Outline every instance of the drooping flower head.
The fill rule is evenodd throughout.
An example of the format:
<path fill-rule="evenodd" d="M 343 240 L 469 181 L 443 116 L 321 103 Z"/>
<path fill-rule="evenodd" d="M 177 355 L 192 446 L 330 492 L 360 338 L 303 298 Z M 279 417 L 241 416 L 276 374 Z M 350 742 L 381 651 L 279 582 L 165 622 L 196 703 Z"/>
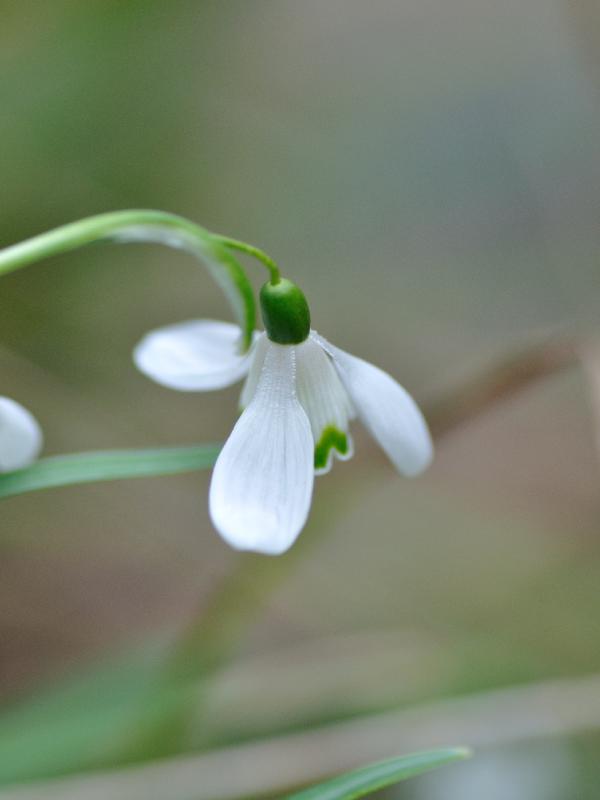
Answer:
<path fill-rule="evenodd" d="M 25 467 L 35 461 L 42 447 L 42 433 L 39 425 L 30 412 L 18 403 L 6 397 L 0 397 L 0 472 L 7 472 Z"/>
<path fill-rule="evenodd" d="M 402 474 L 415 476 L 427 466 L 433 453 L 427 425 L 411 397 L 387 373 L 331 345 L 311 328 L 308 303 L 298 286 L 282 278 L 277 263 L 257 247 L 210 231 L 180 216 L 150 209 L 131 209 L 90 216 L 0 250 L 0 276 L 46 257 L 97 242 L 151 242 L 186 251 L 204 263 L 229 300 L 239 326 L 207 320 L 186 322 L 150 333 L 139 343 L 134 356 L 139 368 L 158 383 L 183 391 L 204 391 L 224 388 L 246 377 L 241 399 L 242 413 L 216 462 L 210 490 L 210 514 L 220 534 L 235 547 L 273 554 L 284 552 L 295 540 L 308 516 L 315 474 L 328 472 L 334 458 L 349 459 L 354 451 L 348 424 L 355 417 L 360 418 Z M 41 434 L 36 422 L 22 407 L 0 397 L 0 470 L 13 469 L 30 463 L 40 450 Z M 255 334 L 255 299 L 251 282 L 233 254 L 239 251 L 261 262 L 271 276 L 260 292 L 265 332 Z"/>
<path fill-rule="evenodd" d="M 279 555 L 291 546 L 306 522 L 311 503 L 314 475 L 329 472 L 334 458 L 346 460 L 354 454 L 349 422 L 357 416 L 378 442 L 401 475 L 414 476 L 426 469 L 432 457 L 432 443 L 426 423 L 414 400 L 390 375 L 369 363 L 338 349 L 311 328 L 308 304 L 301 290 L 289 280 L 281 278 L 263 285 L 260 297 L 265 331 L 255 335 L 250 351 L 243 355 L 239 349 L 240 332 L 236 325 L 208 320 L 186 322 L 156 330 L 143 338 L 134 351 L 134 360 L 140 370 L 160 384 L 183 391 L 206 391 L 224 388 L 246 377 L 240 400 L 242 412 L 216 462 L 210 487 L 209 504 L 212 521 L 225 540 L 235 548 Z"/>

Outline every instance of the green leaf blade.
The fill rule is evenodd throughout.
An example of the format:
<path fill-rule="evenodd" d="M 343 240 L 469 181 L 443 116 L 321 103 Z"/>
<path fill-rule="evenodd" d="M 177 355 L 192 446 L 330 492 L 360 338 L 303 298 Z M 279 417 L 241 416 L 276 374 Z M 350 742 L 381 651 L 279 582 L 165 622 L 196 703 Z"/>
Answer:
<path fill-rule="evenodd" d="M 285 800 L 354 800 L 409 778 L 466 758 L 470 756 L 470 751 L 466 748 L 449 748 L 441 750 L 422 752 L 375 763 L 337 777 L 329 781 L 288 796 Z"/>
<path fill-rule="evenodd" d="M 29 467 L 11 472 L 0 474 L 0 499 L 34 491 L 95 482 L 176 474 L 209 468 L 215 464 L 221 445 L 211 444 L 190 447 L 158 448 L 135 450 L 117 450 L 80 453 L 44 458 Z"/>

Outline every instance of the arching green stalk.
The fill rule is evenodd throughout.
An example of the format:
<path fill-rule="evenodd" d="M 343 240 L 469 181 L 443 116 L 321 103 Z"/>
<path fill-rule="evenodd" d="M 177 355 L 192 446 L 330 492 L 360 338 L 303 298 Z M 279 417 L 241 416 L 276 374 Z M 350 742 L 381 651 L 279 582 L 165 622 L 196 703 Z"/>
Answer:
<path fill-rule="evenodd" d="M 0 251 L 0 275 L 6 274 L 51 256 L 71 251 L 89 244 L 102 241 L 126 243 L 131 242 L 152 242 L 183 250 L 202 260 L 207 266 L 212 276 L 223 290 L 232 306 L 235 317 L 243 332 L 243 347 L 245 351 L 250 346 L 256 318 L 254 297 L 252 287 L 244 271 L 230 251 L 235 248 L 257 258 L 267 267 L 272 281 L 276 283 L 279 273 L 277 267 L 267 255 L 253 246 L 215 235 L 198 225 L 180 216 L 153 210 L 126 210 L 93 216 L 57 228 Z"/>
<path fill-rule="evenodd" d="M 230 249 L 239 251 L 251 256 L 263 263 L 270 272 L 270 283 L 274 285 L 278 284 L 281 279 L 280 271 L 278 266 L 274 260 L 260 249 L 244 242 L 217 234 L 213 234 L 213 238 L 217 239 L 220 243 Z"/>

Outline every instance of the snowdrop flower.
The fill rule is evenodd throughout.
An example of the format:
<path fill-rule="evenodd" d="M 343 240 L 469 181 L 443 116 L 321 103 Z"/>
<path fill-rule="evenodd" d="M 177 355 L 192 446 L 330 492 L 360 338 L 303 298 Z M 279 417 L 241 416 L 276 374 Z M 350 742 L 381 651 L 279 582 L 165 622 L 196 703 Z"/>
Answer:
<path fill-rule="evenodd" d="M 249 353 L 239 353 L 240 330 L 235 325 L 210 320 L 190 321 L 159 329 L 146 335 L 133 352 L 137 368 L 161 385 L 183 391 L 206 391 L 224 388 L 246 377 L 241 397 L 242 412 L 216 462 L 210 487 L 209 508 L 214 525 L 226 541 L 235 548 L 280 555 L 290 547 L 305 524 L 310 508 L 314 475 L 329 472 L 334 457 L 345 461 L 353 455 L 353 445 L 349 430 L 350 419 L 358 417 L 387 454 L 399 473 L 414 477 L 426 468 L 432 458 L 432 444 L 425 420 L 412 398 L 392 377 L 375 366 L 337 348 L 311 329 L 308 305 L 301 290 L 285 278 L 263 285 L 260 298 L 265 332 L 256 335 Z"/>
<path fill-rule="evenodd" d="M 42 446 L 42 434 L 39 425 L 31 413 L 15 401 L 5 397 L 0 397 L 0 472 L 7 472 L 27 466 L 37 459 Z"/>

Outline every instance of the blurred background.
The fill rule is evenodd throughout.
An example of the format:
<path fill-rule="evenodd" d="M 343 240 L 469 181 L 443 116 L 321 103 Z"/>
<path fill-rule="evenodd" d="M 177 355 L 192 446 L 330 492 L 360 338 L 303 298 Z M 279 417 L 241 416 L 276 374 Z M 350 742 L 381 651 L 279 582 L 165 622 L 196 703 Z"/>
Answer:
<path fill-rule="evenodd" d="M 356 457 L 318 480 L 310 523 L 292 552 L 275 560 L 229 550 L 208 523 L 208 472 L 31 494 L 2 502 L 0 531 L 0 798 L 205 798 L 266 796 L 371 759 L 438 745 L 471 744 L 479 748 L 475 760 L 387 791 L 385 798 L 595 799 L 600 778 L 600 471 L 594 431 L 594 399 L 585 370 L 573 362 L 447 431 L 432 469 L 420 481 L 401 481 L 363 431 L 355 429 Z M 85 215 L 131 207 L 163 208 L 266 249 L 307 292 L 315 327 L 335 343 L 391 371 L 428 408 L 531 342 L 595 335 L 600 297 L 600 12 L 594 0 L 304 0 L 18 2 L 0 1 L 0 244 L 4 246 Z M 3 277 L 0 322 L 0 392 L 27 404 L 46 429 L 46 453 L 221 441 L 235 420 L 238 389 L 204 395 L 180 394 L 155 386 L 134 370 L 130 350 L 148 329 L 188 318 L 231 318 L 226 300 L 190 257 L 152 245 L 93 247 Z M 263 270 L 249 262 L 248 269 L 259 287 Z"/>

